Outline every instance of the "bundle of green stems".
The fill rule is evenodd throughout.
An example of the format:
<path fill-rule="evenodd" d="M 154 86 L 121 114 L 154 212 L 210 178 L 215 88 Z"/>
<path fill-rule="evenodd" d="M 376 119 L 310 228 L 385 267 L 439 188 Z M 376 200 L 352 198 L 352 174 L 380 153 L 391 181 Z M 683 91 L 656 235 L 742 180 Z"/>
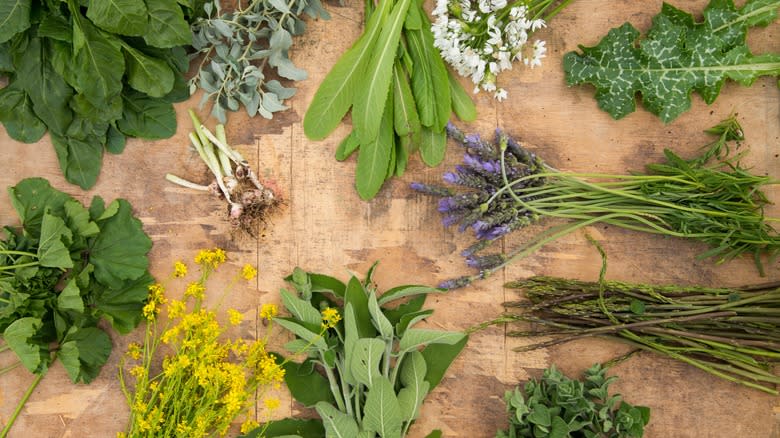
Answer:
<path fill-rule="evenodd" d="M 509 336 L 552 336 L 548 340 L 517 348 L 519 352 L 547 347 L 569 341 L 594 336 L 617 338 L 642 350 L 652 351 L 684 362 L 727 380 L 777 395 L 775 384 L 780 383 L 780 378 L 771 372 L 771 364 L 780 358 L 780 283 L 767 284 L 737 288 L 714 288 L 695 286 L 658 286 L 610 281 L 591 282 L 542 276 L 508 283 L 506 287 L 524 291 L 526 300 L 504 303 L 509 309 L 522 309 L 522 313 L 508 313 L 493 322 L 525 322 L 531 325 L 527 330 L 509 332 Z"/>

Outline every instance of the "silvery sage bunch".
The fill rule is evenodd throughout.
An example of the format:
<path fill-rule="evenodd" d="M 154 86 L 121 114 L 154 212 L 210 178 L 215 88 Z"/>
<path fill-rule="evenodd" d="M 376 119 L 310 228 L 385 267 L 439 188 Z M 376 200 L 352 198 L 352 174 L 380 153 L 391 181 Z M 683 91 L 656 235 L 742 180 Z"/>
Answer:
<path fill-rule="evenodd" d="M 496 80 L 499 73 L 512 68 L 512 61 L 519 61 L 530 67 L 539 66 L 547 51 L 545 42 L 541 40 L 530 41 L 531 35 L 537 30 L 546 26 L 546 22 L 566 6 L 572 0 L 519 0 L 512 2 L 505 0 L 437 0 L 433 14 L 436 20 L 432 27 L 432 31 L 435 38 L 434 46 L 439 49 L 443 58 L 458 71 L 461 76 L 469 76 L 475 85 L 474 94 L 481 89 L 492 93 L 497 100 L 502 101 L 508 96 L 505 89 L 497 87 Z M 555 4 L 559 5 L 545 16 L 546 11 Z"/>

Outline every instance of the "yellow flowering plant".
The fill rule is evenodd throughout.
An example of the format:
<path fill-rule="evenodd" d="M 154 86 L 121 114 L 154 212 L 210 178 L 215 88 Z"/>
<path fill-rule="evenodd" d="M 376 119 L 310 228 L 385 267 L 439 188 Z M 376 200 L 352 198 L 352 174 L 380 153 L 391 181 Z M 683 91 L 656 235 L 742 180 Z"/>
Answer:
<path fill-rule="evenodd" d="M 132 414 L 126 430 L 117 434 L 117 438 L 188 437 L 225 436 L 234 421 L 246 413 L 247 417 L 241 429 L 245 432 L 259 425 L 248 413 L 258 398 L 262 399 L 266 414 L 278 408 L 281 402 L 270 393 L 282 384 L 285 372 L 281 362 L 266 349 L 276 313 L 276 305 L 264 305 L 260 312 L 269 321 L 263 338 L 252 341 L 227 339 L 226 334 L 228 327 L 242 323 L 243 315 L 237 310 L 227 309 L 228 325 L 219 323 L 216 311 L 205 307 L 204 302 L 208 277 L 227 259 L 222 249 L 202 250 L 194 259 L 200 271 L 197 280 L 188 282 L 182 300 L 166 298 L 164 287 L 158 283 L 149 287 L 149 298 L 143 312 L 147 322 L 143 345 L 131 343 L 120 364 L 118 377 Z M 174 266 L 173 278 L 185 278 L 189 269 L 179 260 Z M 248 264 L 236 278 L 253 279 L 257 271 Z"/>

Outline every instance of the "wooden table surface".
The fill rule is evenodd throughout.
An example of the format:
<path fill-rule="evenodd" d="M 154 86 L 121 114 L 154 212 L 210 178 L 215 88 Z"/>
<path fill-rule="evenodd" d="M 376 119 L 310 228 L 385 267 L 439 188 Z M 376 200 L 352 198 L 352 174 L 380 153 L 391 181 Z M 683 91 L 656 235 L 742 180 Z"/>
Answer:
<path fill-rule="evenodd" d="M 344 7 L 330 2 L 331 21 L 310 21 L 308 33 L 294 41 L 293 61 L 310 73 L 291 102 L 291 109 L 270 120 L 231 113 L 227 126 L 229 143 L 237 146 L 265 179 L 274 182 L 285 202 L 260 239 L 232 239 L 219 200 L 171 185 L 162 178 L 166 172 L 205 178 L 205 169 L 188 147 L 186 136 L 192 128 L 185 111 L 196 105 L 197 97 L 177 105 L 179 128 L 175 137 L 155 142 L 131 140 L 122 156 L 106 156 L 97 186 L 86 192 L 64 182 L 48 137 L 34 145 L 15 143 L 0 127 L 1 187 L 7 187 L 26 177 L 44 176 L 56 187 L 85 202 L 97 193 L 106 199 L 128 198 L 155 244 L 150 254 L 152 274 L 165 278 L 176 259 L 191 260 L 198 249 L 218 246 L 228 250 L 229 264 L 211 285 L 216 292 L 243 263 L 257 264 L 260 274 L 254 284 L 235 286 L 223 300 L 249 316 L 235 334 L 250 337 L 257 332 L 256 308 L 263 303 L 279 302 L 278 289 L 295 266 L 347 279 L 348 271 L 363 273 L 376 259 L 381 261 L 376 275 L 381 290 L 400 284 L 433 284 L 469 271 L 458 253 L 473 237 L 442 227 L 434 200 L 409 190 L 411 181 L 439 182 L 443 171 L 461 160 L 461 152 L 452 144 L 443 166 L 428 169 L 415 156 L 406 175 L 387 184 L 372 202 L 361 202 L 353 187 L 355 160 L 339 163 L 332 158 L 337 145 L 349 130 L 345 123 L 323 142 L 311 142 L 302 133 L 301 120 L 317 86 L 340 55 L 360 34 L 363 2 L 346 0 Z M 498 125 L 527 144 L 554 166 L 564 170 L 623 173 L 661 159 L 665 146 L 689 157 L 710 139 L 702 131 L 737 111 L 751 152 L 745 160 L 758 173 L 780 178 L 779 92 L 774 80 L 762 79 L 749 88 L 727 83 L 716 103 L 708 107 L 695 95 L 691 110 L 668 125 L 641 109 L 617 122 L 598 109 L 591 88 L 565 86 L 560 58 L 579 44 L 594 45 L 610 29 L 628 20 L 644 31 L 661 6 L 661 0 L 577 0 L 538 35 L 546 39 L 549 51 L 542 67 L 531 70 L 519 67 L 499 77 L 510 98 L 502 104 L 483 94 L 477 95 L 478 122 L 460 125 L 464 130 L 490 135 Z M 596 361 L 606 361 L 626 351 L 623 345 L 604 340 L 585 340 L 527 354 L 511 351 L 523 341 L 506 337 L 502 326 L 476 333 L 441 384 L 427 399 L 410 436 L 421 437 L 437 427 L 448 437 L 494 437 L 497 428 L 507 425 L 502 393 L 552 364 L 575 376 Z M 632 403 L 652 407 L 652 418 L 645 437 L 780 437 L 780 404 L 778 398 L 717 379 L 692 367 L 643 352 L 609 370 L 620 378 L 612 387 Z M 142 334 L 139 330 L 128 336 L 112 335 L 115 353 L 91 385 L 71 385 L 61 365 L 55 365 L 31 397 L 10 437 L 115 437 L 129 416 L 116 376 L 119 351 Z M 780 279 L 779 265 L 770 266 L 766 278 L 758 277 L 749 259 L 718 265 L 693 259 L 705 247 L 689 242 L 599 226 L 586 230 L 603 244 L 611 260 L 607 278 L 626 281 L 734 286 Z M 539 274 L 596 280 L 601 261 L 581 232 L 563 238 L 488 280 L 427 300 L 436 311 L 428 325 L 458 331 L 500 314 L 503 301 L 517 298 L 514 291 L 501 289 L 504 281 Z M 5 421 L 34 376 L 18 368 L 0 379 L 0 421 Z M 780 52 L 780 22 L 767 28 L 750 30 L 749 43 L 754 52 Z M 4 189 L 0 193 L 0 224 L 19 224 Z M 284 395 L 278 418 L 305 411 Z M 705 0 L 678 0 L 673 4 L 701 15 Z M 534 229 L 513 234 L 504 244 L 516 244 L 531 237 Z M 771 199 L 780 200 L 780 189 L 767 189 Z M 768 213 L 780 216 L 780 208 L 772 207 Z"/>

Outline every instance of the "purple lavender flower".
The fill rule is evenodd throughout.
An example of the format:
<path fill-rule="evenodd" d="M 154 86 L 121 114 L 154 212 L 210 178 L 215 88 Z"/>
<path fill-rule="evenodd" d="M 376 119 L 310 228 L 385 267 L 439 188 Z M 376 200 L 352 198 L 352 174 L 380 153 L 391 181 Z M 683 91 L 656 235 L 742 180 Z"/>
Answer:
<path fill-rule="evenodd" d="M 410 183 L 410 187 L 414 190 L 428 195 L 441 197 L 446 196 L 450 196 L 454 193 L 450 189 L 443 187 L 432 185 L 425 184 L 417 182 Z"/>
<path fill-rule="evenodd" d="M 446 227 L 452 226 L 453 225 L 460 221 L 461 217 L 460 215 L 450 214 L 446 215 L 442 218 L 442 224 Z"/>
<path fill-rule="evenodd" d="M 437 286 L 440 288 L 449 290 L 464 287 L 468 285 L 473 281 L 472 277 L 465 276 L 457 278 L 448 280 L 442 282 Z"/>
<path fill-rule="evenodd" d="M 492 242 L 487 240 L 481 240 L 471 245 L 465 249 L 461 252 L 461 256 L 468 257 L 488 247 Z"/>
<path fill-rule="evenodd" d="M 506 257 L 502 254 L 491 254 L 484 256 L 479 256 L 473 255 L 466 258 L 466 263 L 471 267 L 483 271 L 492 270 L 500 266 L 504 262 L 506 261 Z"/>
<path fill-rule="evenodd" d="M 442 179 L 446 182 L 447 182 L 451 184 L 458 184 L 459 182 L 459 177 L 457 173 L 453 172 L 447 172 L 443 175 Z"/>
<path fill-rule="evenodd" d="M 510 227 L 506 225 L 499 225 L 488 229 L 482 230 L 478 230 L 476 234 L 477 239 L 484 240 L 494 240 L 507 234 L 511 231 Z"/>

